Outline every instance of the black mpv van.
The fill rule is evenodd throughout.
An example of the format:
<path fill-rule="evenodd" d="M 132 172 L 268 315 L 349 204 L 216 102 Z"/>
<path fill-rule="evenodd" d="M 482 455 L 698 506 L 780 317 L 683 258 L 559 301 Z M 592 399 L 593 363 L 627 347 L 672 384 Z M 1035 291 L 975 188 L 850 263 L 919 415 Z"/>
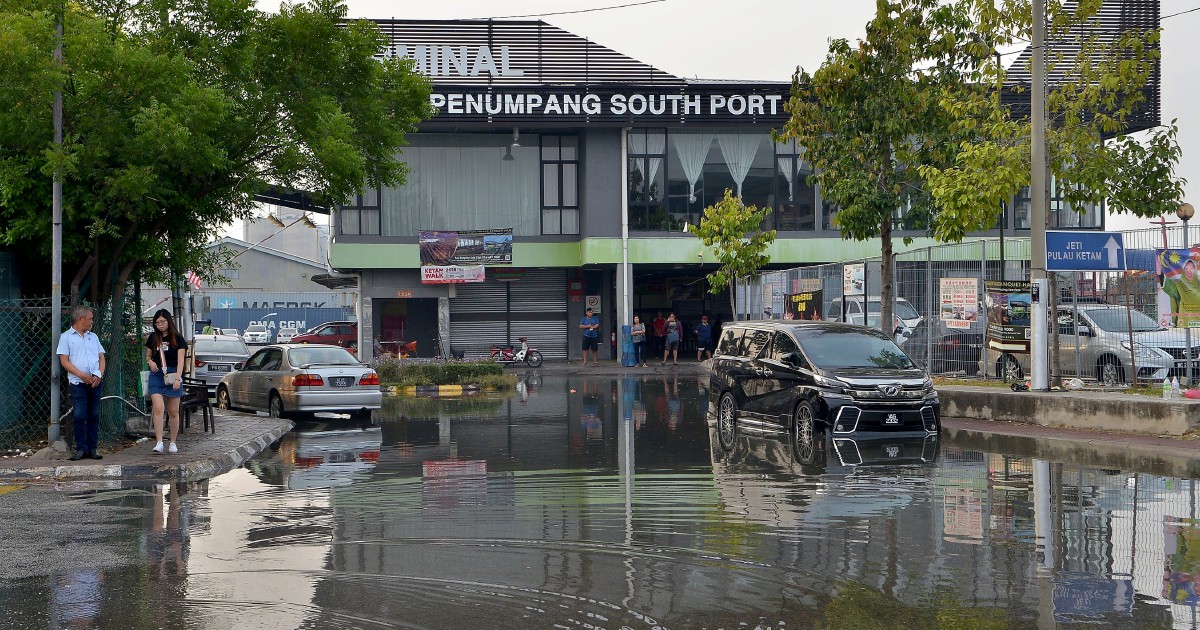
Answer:
<path fill-rule="evenodd" d="M 716 413 L 718 439 L 726 450 L 733 446 L 737 430 L 752 434 L 789 434 L 801 458 L 811 457 L 822 444 L 822 434 L 831 437 L 938 434 L 940 430 L 940 402 L 931 381 L 888 336 L 875 329 L 843 323 L 807 321 L 759 321 L 728 324 L 723 328 L 712 364 L 709 405 Z"/>

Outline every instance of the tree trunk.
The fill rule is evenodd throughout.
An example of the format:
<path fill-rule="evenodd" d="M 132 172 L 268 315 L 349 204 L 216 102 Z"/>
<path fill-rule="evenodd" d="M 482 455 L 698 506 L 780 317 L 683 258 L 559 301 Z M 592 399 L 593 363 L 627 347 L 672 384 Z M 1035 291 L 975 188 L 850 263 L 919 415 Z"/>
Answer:
<path fill-rule="evenodd" d="M 729 293 L 732 317 L 735 322 L 739 320 L 736 305 L 736 281 L 731 279 L 729 286 Z"/>
<path fill-rule="evenodd" d="M 880 235 L 882 248 L 880 306 L 880 329 L 890 338 L 895 339 L 894 308 L 894 263 L 892 237 L 892 215 L 890 211 L 885 215 L 880 227 Z M 869 313 L 869 296 L 865 296 L 863 306 L 865 310 L 864 317 Z"/>

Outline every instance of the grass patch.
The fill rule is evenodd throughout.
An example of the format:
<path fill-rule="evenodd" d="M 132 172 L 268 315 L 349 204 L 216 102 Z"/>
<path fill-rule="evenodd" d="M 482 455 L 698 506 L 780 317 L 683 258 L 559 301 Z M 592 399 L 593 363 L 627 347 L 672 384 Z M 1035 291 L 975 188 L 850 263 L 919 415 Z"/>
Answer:
<path fill-rule="evenodd" d="M 946 377 L 934 377 L 933 380 L 935 387 L 942 386 L 978 386 L 987 387 L 1008 388 L 1010 384 L 1001 380 L 991 379 L 974 379 Z"/>
<path fill-rule="evenodd" d="M 515 387 L 517 380 L 516 376 L 505 373 L 504 366 L 492 361 L 460 361 L 417 363 L 410 363 L 391 358 L 386 358 L 379 361 L 375 366 L 383 385 L 403 387 L 415 386 L 452 385 L 476 385 L 501 389 L 507 389 Z"/>

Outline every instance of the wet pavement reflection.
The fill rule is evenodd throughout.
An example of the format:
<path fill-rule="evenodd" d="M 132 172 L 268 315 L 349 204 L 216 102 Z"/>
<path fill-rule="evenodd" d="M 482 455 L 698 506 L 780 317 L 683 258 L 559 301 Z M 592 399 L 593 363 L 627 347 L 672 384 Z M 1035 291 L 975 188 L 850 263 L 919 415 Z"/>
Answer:
<path fill-rule="evenodd" d="M 527 375 L 517 393 L 453 399 L 390 398 L 369 424 L 327 417 L 305 423 L 243 468 L 204 482 L 127 488 L 77 484 L 0 487 L 0 600 L 4 627 L 33 628 L 702 628 L 867 627 L 1018 628 L 1085 627 L 1194 628 L 1200 625 L 1200 537 L 1195 482 L 1138 471 L 1101 468 L 982 450 L 967 438 L 830 442 L 817 459 L 801 462 L 786 440 L 741 436 L 726 452 L 706 422 L 706 381 L 695 377 L 589 378 Z"/>

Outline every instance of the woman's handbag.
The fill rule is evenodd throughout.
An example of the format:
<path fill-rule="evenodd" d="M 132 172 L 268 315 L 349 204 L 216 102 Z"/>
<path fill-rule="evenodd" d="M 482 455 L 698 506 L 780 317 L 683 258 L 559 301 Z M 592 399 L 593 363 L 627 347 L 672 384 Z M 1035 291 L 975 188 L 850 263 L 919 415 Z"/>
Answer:
<path fill-rule="evenodd" d="M 162 371 L 164 384 L 168 386 L 173 386 L 178 377 L 178 373 L 168 373 L 168 372 L 164 353 L 160 345 L 160 368 Z"/>

